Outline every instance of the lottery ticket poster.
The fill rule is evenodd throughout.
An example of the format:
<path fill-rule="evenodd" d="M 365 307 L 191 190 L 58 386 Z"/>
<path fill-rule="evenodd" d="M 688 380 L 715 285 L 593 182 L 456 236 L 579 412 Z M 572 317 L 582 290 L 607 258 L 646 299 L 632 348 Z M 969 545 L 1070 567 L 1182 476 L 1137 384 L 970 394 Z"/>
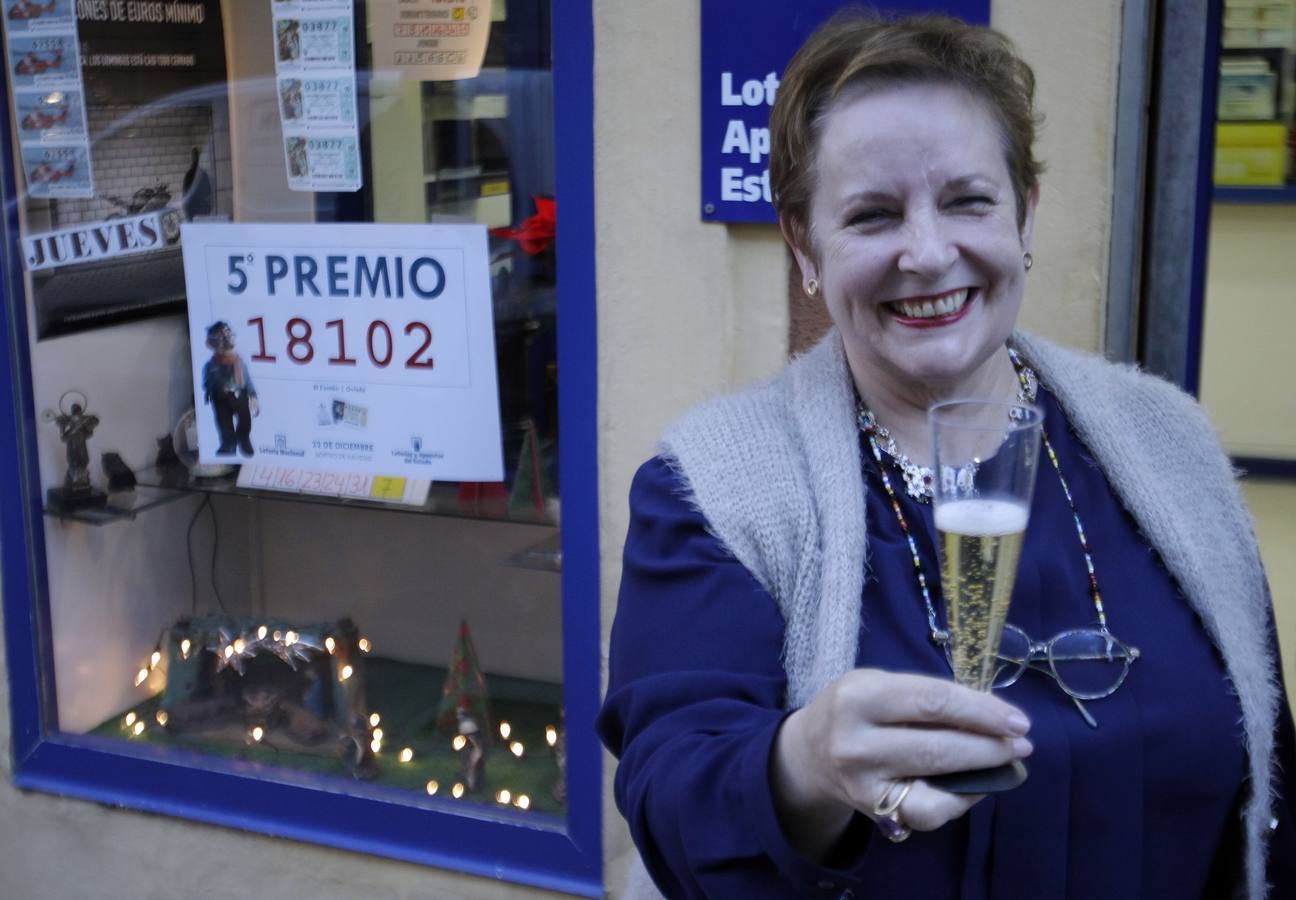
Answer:
<path fill-rule="evenodd" d="M 362 182 L 358 136 L 353 134 L 314 135 L 285 135 L 285 146 L 289 184 L 292 189 L 301 191 L 340 192 L 357 190 Z"/>
<path fill-rule="evenodd" d="M 28 183 L 28 193 L 33 197 L 51 198 L 66 197 L 74 198 L 93 196 L 90 155 L 86 143 L 61 145 L 45 144 L 25 144 L 21 146 L 21 160 Z"/>
<path fill-rule="evenodd" d="M 201 462 L 241 462 L 439 481 L 502 481 L 503 467 L 495 350 L 485 227 L 480 225 L 272 224 L 187 223 L 182 233 Z"/>
<path fill-rule="evenodd" d="M 426 81 L 460 80 L 476 77 L 480 71 L 489 39 L 492 17 L 492 0 L 469 0 L 451 5 L 439 0 L 369 0 L 372 29 L 374 70 L 396 71 L 402 79 Z"/>
<path fill-rule="evenodd" d="M 40 2 L 17 1 L 6 4 L 4 11 L 6 53 L 16 115 L 21 162 L 29 198 L 89 198 L 95 195 L 86 116 L 74 0 L 44 0 Z"/>
<path fill-rule="evenodd" d="M 16 117 L 21 143 L 33 143 L 45 140 L 84 140 L 86 133 L 86 121 L 82 90 L 67 88 L 34 91 L 18 93 L 15 98 Z"/>
<path fill-rule="evenodd" d="M 356 121 L 356 102 L 354 77 L 289 76 L 278 79 L 280 111 L 285 128 L 308 130 L 312 128 L 330 128 L 347 129 L 353 127 Z"/>
<path fill-rule="evenodd" d="M 60 88 L 80 88 L 79 49 L 74 27 L 67 33 L 44 32 L 11 34 L 7 42 L 10 59 L 11 81 L 15 89 L 47 91 Z"/>
<path fill-rule="evenodd" d="M 271 0 L 278 98 L 286 166 L 290 188 L 297 191 L 348 192 L 359 190 L 363 181 L 356 103 L 354 10 L 351 0 Z"/>
<path fill-rule="evenodd" d="M 37 0 L 30 2 L 23 0 L 13 0 L 6 10 L 6 25 L 9 34 L 28 33 L 38 33 L 48 31 L 64 32 L 74 30 L 75 20 L 74 0 Z"/>

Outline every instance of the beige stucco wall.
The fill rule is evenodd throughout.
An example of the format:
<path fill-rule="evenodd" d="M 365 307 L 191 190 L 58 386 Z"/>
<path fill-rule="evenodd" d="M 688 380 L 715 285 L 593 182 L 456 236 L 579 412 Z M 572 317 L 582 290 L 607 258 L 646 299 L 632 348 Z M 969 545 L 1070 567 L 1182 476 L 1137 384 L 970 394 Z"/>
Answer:
<path fill-rule="evenodd" d="M 1022 326 L 1070 345 L 1093 351 L 1100 350 L 1104 333 L 1111 208 L 1116 80 L 1118 71 L 1120 0 L 1079 0 L 1069 3 L 1042 3 L 1037 0 L 993 0 L 991 23 L 1014 39 L 1023 57 L 1033 66 L 1037 79 L 1037 105 L 1045 116 L 1038 151 L 1045 164 L 1033 249 L 1034 261 L 1021 318 Z"/>
<path fill-rule="evenodd" d="M 786 256 L 772 227 L 704 225 L 699 220 L 699 83 L 698 4 L 693 0 L 654 3 L 596 0 L 596 155 L 600 466 L 603 623 L 605 636 L 614 610 L 627 487 L 634 468 L 651 453 L 655 435 L 668 420 L 707 395 L 777 370 L 786 354 Z M 260 898 L 510 898 L 556 896 L 394 862 L 14 790 L 8 754 L 0 758 L 0 871 L 4 872 L 3 896 L 151 900 L 193 894 L 216 898 L 241 896 L 249 884 Z M 1118 4 L 1112 0 L 1077 0 L 1069 5 L 997 0 L 994 21 L 1015 37 L 1039 74 L 1041 107 L 1049 114 L 1042 151 L 1050 166 L 1041 206 L 1025 324 L 1079 347 L 1097 348 L 1103 322 Z M 606 801 L 608 884 L 616 888 L 629 843 L 608 791 Z M 9 746 L 8 684 L 0 692 L 0 745 Z"/>
<path fill-rule="evenodd" d="M 699 220 L 699 4 L 685 0 L 645 4 L 596 1 L 596 196 L 598 287 L 600 482 L 604 663 L 620 570 L 619 554 L 628 519 L 625 497 L 635 468 L 652 453 L 655 437 L 668 421 L 704 397 L 779 369 L 787 353 L 787 259 L 775 227 L 704 224 Z M 1040 151 L 1048 165 L 1036 227 L 1035 260 L 1021 322 L 1027 327 L 1083 349 L 1099 350 L 1104 321 L 1120 3 L 1115 0 L 1079 0 L 1067 4 L 1017 0 L 994 0 L 992 22 L 1013 37 L 1037 73 L 1039 106 L 1047 115 Z M 605 844 L 609 886 L 618 887 L 630 844 L 610 796 L 613 761 L 608 757 Z"/>

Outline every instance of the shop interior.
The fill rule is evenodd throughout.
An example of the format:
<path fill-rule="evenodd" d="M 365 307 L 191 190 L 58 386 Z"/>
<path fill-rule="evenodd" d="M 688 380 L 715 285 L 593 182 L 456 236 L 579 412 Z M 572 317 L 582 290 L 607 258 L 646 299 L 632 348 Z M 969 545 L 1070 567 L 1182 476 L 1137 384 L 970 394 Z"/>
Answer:
<path fill-rule="evenodd" d="M 151 201 L 200 222 L 475 222 L 503 232 L 489 239 L 505 473 L 503 483 L 434 483 L 423 503 L 357 500 L 237 486 L 236 467 L 199 464 L 189 442 L 193 416 L 211 415 L 195 397 L 178 249 L 100 266 L 93 284 L 152 285 L 147 310 L 103 309 L 108 292 L 92 291 L 85 272 L 70 286 L 68 270 L 27 274 L 29 348 L 42 485 L 58 486 L 68 464 L 58 421 L 77 407 L 97 420 L 88 443 L 96 486 L 102 454 L 115 453 L 128 471 L 101 505 L 49 508 L 43 520 L 56 729 L 134 745 L 134 752 L 207 755 L 240 760 L 278 780 L 313 775 L 336 779 L 337 790 L 395 789 L 411 803 L 473 803 L 519 815 L 562 814 L 565 809 L 560 501 L 558 480 L 555 263 L 552 236 L 523 250 L 516 227 L 542 213 L 554 190 L 551 68 L 545 3 L 495 2 L 482 71 L 472 79 L 436 82 L 389 78 L 358 61 L 359 132 L 368 169 L 362 190 L 348 194 L 290 190 L 280 136 L 270 4 L 224 3 L 214 33 L 224 41 L 220 73 L 184 91 L 114 70 L 85 67 L 89 131 L 99 196 L 90 200 L 28 198 L 19 204 L 25 232 L 101 220 Z M 201 168 L 212 189 L 201 210 L 189 209 L 192 168 Z M 98 308 L 59 307 L 91 295 Z M 96 40 L 83 24 L 83 45 Z"/>

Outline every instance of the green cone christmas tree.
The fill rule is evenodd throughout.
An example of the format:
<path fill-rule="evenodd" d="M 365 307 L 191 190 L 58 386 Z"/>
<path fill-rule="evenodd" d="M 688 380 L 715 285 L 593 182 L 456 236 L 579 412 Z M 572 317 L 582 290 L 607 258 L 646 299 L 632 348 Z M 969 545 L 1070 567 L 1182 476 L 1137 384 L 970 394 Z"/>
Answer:
<path fill-rule="evenodd" d="M 517 511 L 527 509 L 542 513 L 545 508 L 545 501 L 553 492 L 544 466 L 538 433 L 534 421 L 527 418 L 524 428 L 523 441 L 518 455 L 516 473 L 510 497 L 510 509 Z"/>
<path fill-rule="evenodd" d="M 461 620 L 455 647 L 442 690 L 442 696 L 437 716 L 436 727 L 439 732 L 458 733 L 461 714 L 470 716 L 477 722 L 483 739 L 487 741 L 492 733 L 489 716 L 486 684 L 466 620 Z"/>

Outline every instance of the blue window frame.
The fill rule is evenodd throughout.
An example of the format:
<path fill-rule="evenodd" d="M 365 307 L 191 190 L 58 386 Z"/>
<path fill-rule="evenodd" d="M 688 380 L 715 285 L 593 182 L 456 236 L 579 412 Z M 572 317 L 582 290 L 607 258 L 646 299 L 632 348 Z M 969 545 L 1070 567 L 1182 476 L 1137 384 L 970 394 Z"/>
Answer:
<path fill-rule="evenodd" d="M 602 895 L 601 753 L 591 726 L 598 707 L 599 669 L 596 412 L 596 353 L 593 196 L 593 34 L 590 2 L 553 3 L 552 32 L 557 194 L 563 198 L 563 226 L 557 237 L 562 314 L 558 322 L 560 470 L 563 487 L 562 584 L 563 699 L 567 726 L 566 815 L 546 817 L 460 804 L 385 787 L 339 792 L 336 780 L 303 772 L 267 771 L 250 763 L 59 730 L 53 678 L 50 600 L 35 430 L 37 424 L 18 240 L 17 194 L 8 91 L 0 101 L 0 149 L 5 197 L 0 368 L 12 390 L 0 391 L 0 565 L 11 708 L 14 781 L 22 787 L 333 846 L 591 897 Z"/>

